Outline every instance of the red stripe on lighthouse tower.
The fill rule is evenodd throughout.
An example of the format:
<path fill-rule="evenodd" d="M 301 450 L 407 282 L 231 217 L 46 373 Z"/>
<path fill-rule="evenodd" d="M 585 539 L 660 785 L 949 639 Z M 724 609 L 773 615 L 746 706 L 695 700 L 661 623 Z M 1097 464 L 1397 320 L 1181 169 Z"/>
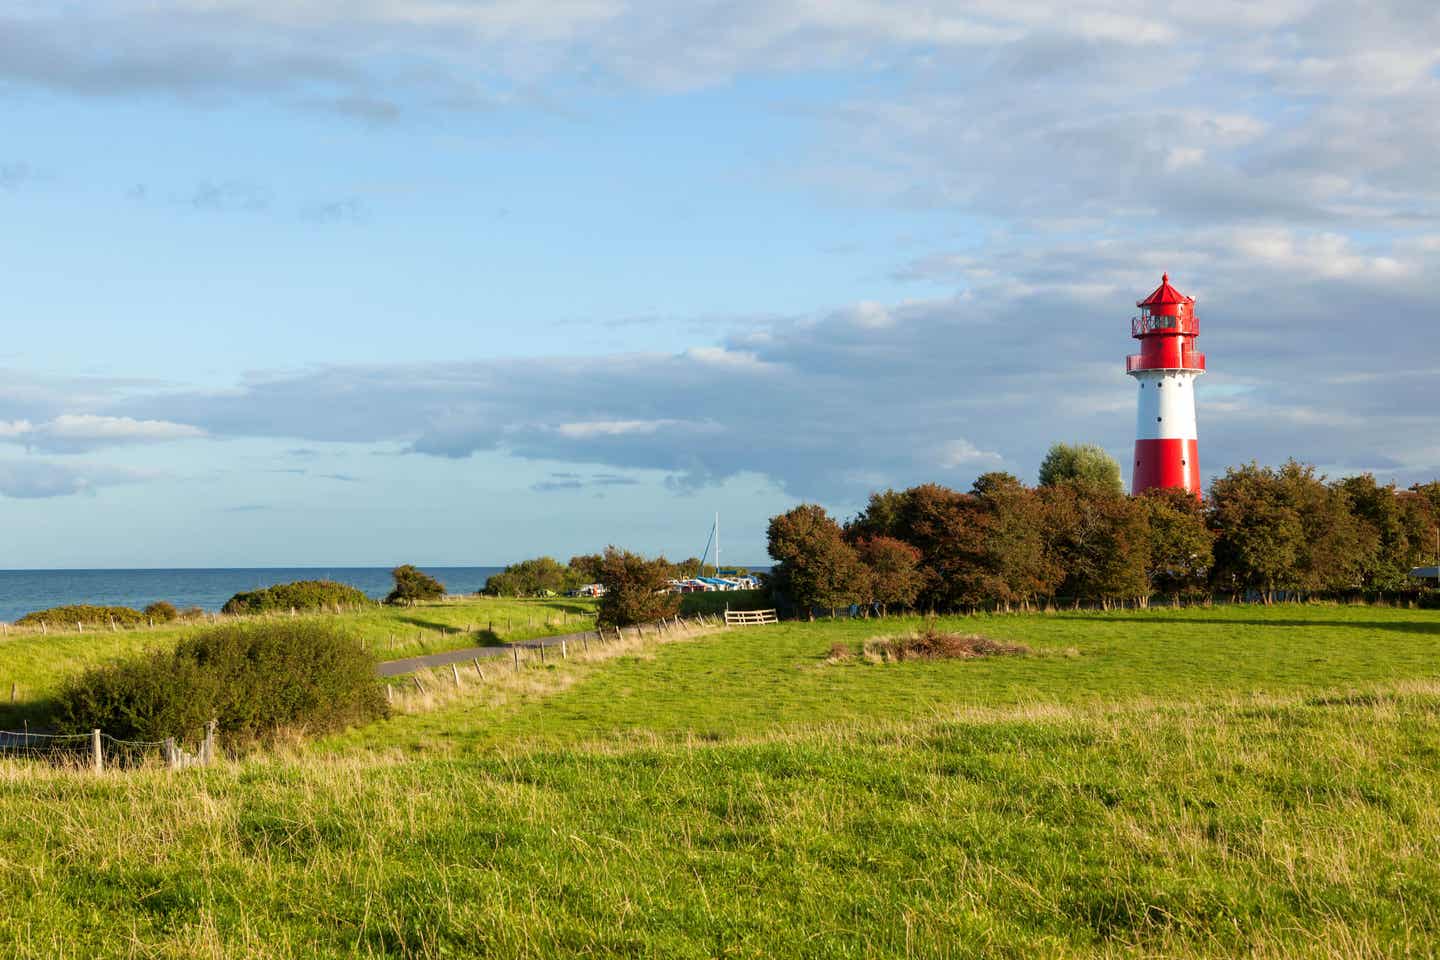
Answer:
<path fill-rule="evenodd" d="M 1127 373 L 1138 381 L 1137 422 L 1132 487 L 1134 494 L 1158 487 L 1178 487 L 1201 495 L 1194 388 L 1196 380 L 1205 372 L 1205 357 L 1193 349 L 1198 332 L 1198 322 L 1193 313 L 1194 298 L 1185 297 L 1171 286 L 1165 274 L 1158 289 L 1137 304 L 1142 313 L 1132 320 L 1132 336 L 1141 341 L 1141 353 L 1127 358 Z"/>

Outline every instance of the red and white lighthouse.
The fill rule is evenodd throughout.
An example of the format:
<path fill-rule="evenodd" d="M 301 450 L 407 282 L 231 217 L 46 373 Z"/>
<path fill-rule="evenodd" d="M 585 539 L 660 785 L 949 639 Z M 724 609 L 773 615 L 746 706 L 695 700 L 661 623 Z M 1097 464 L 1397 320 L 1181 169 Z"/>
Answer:
<path fill-rule="evenodd" d="M 1156 487 L 1181 487 L 1199 497 L 1201 493 L 1194 389 L 1197 378 L 1206 372 L 1205 356 L 1194 349 L 1199 325 L 1194 313 L 1194 299 L 1177 292 L 1165 274 L 1158 289 L 1137 304 L 1141 313 L 1132 319 L 1132 336 L 1141 342 L 1141 353 L 1126 357 L 1126 372 L 1138 381 L 1139 393 L 1132 491 L 1137 494 Z"/>

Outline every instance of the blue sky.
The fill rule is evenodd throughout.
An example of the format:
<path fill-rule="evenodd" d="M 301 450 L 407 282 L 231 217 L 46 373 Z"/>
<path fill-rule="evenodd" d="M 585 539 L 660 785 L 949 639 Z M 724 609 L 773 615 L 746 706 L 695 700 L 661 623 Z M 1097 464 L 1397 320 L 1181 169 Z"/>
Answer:
<path fill-rule="evenodd" d="M 762 561 L 766 518 L 802 499 L 852 513 L 872 488 L 933 480 L 963 487 L 982 471 L 1005 468 L 1029 480 L 1051 441 L 1098 441 L 1126 462 L 1133 429 L 1134 386 L 1122 373 L 1131 307 L 1166 271 L 1197 303 L 1211 369 L 1199 392 L 1202 465 L 1208 474 L 1242 461 L 1306 458 L 1332 474 L 1369 470 L 1404 484 L 1440 474 L 1433 396 L 1440 395 L 1440 321 L 1430 291 L 1440 250 L 1434 144 L 1440 137 L 1440 20 L 1433 4 L 1213 3 L 1182 13 L 1154 3 L 663 3 L 569 0 L 548 5 L 454 0 L 102 0 L 73 8 L 19 0 L 0 20 L 0 564 L 5 567 L 497 562 L 620 544 L 679 556 L 699 551 L 713 512 L 724 514 L 728 557 Z"/>

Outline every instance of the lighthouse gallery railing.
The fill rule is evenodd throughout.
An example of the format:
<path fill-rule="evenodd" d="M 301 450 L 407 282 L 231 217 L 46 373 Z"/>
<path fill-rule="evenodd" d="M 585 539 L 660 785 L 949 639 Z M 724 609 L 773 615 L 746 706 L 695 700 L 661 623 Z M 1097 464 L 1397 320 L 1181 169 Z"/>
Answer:
<path fill-rule="evenodd" d="M 1190 352 L 1182 355 L 1180 365 L 1176 367 L 1161 366 L 1159 367 L 1143 362 L 1140 354 L 1126 356 L 1126 373 L 1139 369 L 1169 369 L 1206 370 L 1206 359 L 1204 353 L 1196 352 Z"/>

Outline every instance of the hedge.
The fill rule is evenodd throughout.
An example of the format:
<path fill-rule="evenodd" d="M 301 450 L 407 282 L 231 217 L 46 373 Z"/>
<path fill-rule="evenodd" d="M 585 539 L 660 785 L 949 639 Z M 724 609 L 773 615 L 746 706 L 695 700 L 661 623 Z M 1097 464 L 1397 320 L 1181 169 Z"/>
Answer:
<path fill-rule="evenodd" d="M 222 609 L 224 614 L 251 614 L 295 609 L 300 611 L 327 610 L 343 607 L 372 606 L 376 603 L 358 589 L 346 584 L 329 581 L 299 581 L 274 585 L 260 590 L 238 593 L 228 600 Z"/>
<path fill-rule="evenodd" d="M 91 605 L 65 605 L 28 613 L 15 621 L 15 625 L 38 626 L 42 623 L 63 628 L 79 623 L 87 625 L 109 626 L 112 621 L 119 626 L 143 626 L 147 624 L 147 616 L 142 612 L 128 607 Z"/>

